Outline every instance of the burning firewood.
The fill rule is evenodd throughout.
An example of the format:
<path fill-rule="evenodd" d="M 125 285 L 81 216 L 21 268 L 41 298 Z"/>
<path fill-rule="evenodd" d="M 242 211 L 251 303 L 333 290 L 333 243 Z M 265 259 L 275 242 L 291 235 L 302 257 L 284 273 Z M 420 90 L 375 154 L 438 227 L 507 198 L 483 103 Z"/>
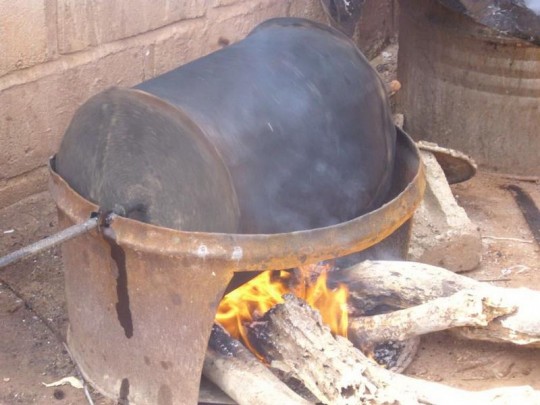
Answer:
<path fill-rule="evenodd" d="M 237 340 L 232 338 L 220 325 L 214 324 L 202 371 L 206 377 L 219 387 L 240 405 L 250 405 L 254 404 L 269 405 L 280 404 L 303 405 L 311 404 L 295 393 L 282 382 L 260 361 Z"/>
<path fill-rule="evenodd" d="M 397 374 L 377 365 L 358 350 L 346 339 L 333 333 L 324 324 L 320 313 L 292 294 L 288 294 L 271 304 L 272 308 L 261 318 L 262 310 L 250 321 L 233 323 L 239 335 L 250 340 L 246 343 L 270 364 L 270 369 L 220 328 L 214 328 L 204 367 L 204 374 L 240 404 L 264 403 L 308 403 L 293 392 L 269 370 L 276 371 L 288 384 L 292 381 L 302 384 L 322 403 L 343 404 L 356 403 L 445 404 L 540 403 L 540 394 L 529 387 L 503 388 L 480 392 L 470 392 Z M 525 289 L 509 289 L 491 286 L 434 266 L 409 262 L 365 262 L 344 270 L 331 272 L 322 277 L 330 292 L 336 285 L 346 285 L 349 291 L 348 304 L 353 309 L 349 321 L 349 335 L 364 348 L 389 339 L 399 340 L 434 331 L 451 328 L 468 337 L 536 346 L 540 346 L 540 318 L 535 310 L 540 304 L 540 293 Z M 286 284 L 266 278 L 266 283 L 278 289 L 279 294 L 286 292 Z M 381 307 L 394 307 L 396 311 L 380 315 L 366 316 Z M 313 285 L 306 288 L 318 294 L 322 283 L 318 281 Z M 229 296 L 227 315 L 224 319 L 230 319 L 231 301 Z M 258 294 L 262 285 L 250 286 Z M 282 274 L 289 282 L 295 278 Z M 239 332 L 240 323 L 247 329 Z M 307 294 L 314 303 L 313 294 Z"/>
<path fill-rule="evenodd" d="M 384 404 L 392 403 L 407 404 L 427 403 L 432 404 L 475 404 L 537 403 L 540 399 L 540 393 L 529 387 L 517 387 L 475 392 L 471 392 L 397 374 L 382 368 L 366 357 L 344 338 L 333 336 L 328 328 L 322 322 L 320 314 L 301 300 L 289 294 L 285 298 L 285 302 L 274 307 L 259 321 L 250 326 L 249 333 L 251 341 L 264 356 L 270 365 L 299 380 L 324 404 L 357 404 L 361 403 Z"/>
<path fill-rule="evenodd" d="M 284 303 L 276 305 L 259 320 L 251 324 L 248 330 L 249 340 L 273 367 L 280 370 L 287 375 L 291 375 L 302 382 L 311 393 L 324 403 L 339 404 L 358 404 L 373 389 L 364 376 L 365 366 L 361 352 L 354 348 L 349 340 L 339 336 L 335 339 L 329 329 L 323 322 L 320 313 L 312 309 L 308 304 L 291 294 L 286 294 Z"/>
<path fill-rule="evenodd" d="M 410 309 L 354 320 L 350 329 L 356 340 L 365 341 L 380 341 L 388 338 L 399 339 L 459 326 L 454 331 L 465 338 L 511 343 L 533 347 L 540 347 L 540 315 L 537 310 L 540 306 L 540 292 L 522 288 L 516 289 L 491 286 L 434 266 L 411 262 L 379 261 L 381 262 L 365 262 L 341 271 L 329 273 L 329 284 L 346 283 L 349 289 L 349 302 L 353 307 L 368 310 L 382 305 Z"/>

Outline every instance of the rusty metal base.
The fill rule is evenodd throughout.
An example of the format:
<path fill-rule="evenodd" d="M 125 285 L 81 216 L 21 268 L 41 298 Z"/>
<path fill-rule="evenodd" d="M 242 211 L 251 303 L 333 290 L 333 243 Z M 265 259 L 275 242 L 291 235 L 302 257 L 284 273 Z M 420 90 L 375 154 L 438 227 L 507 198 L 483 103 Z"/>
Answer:
<path fill-rule="evenodd" d="M 390 245 L 406 246 L 408 222 L 421 199 L 425 187 L 423 173 L 416 147 L 408 136 L 399 131 L 393 198 L 378 209 L 355 219 L 330 227 L 281 234 L 257 235 L 186 232 L 164 228 L 124 218 L 115 219 L 109 227 L 95 229 L 68 242 L 63 247 L 67 304 L 70 323 L 68 341 L 71 352 L 85 377 L 107 397 L 128 399 L 130 404 L 197 404 L 202 365 L 217 306 L 234 272 L 243 271 L 286 269 L 346 255 L 373 247 L 372 253 L 382 246 L 385 252 Z M 58 206 L 60 224 L 63 228 L 84 221 L 99 208 L 75 193 L 51 166 L 51 192 Z"/>

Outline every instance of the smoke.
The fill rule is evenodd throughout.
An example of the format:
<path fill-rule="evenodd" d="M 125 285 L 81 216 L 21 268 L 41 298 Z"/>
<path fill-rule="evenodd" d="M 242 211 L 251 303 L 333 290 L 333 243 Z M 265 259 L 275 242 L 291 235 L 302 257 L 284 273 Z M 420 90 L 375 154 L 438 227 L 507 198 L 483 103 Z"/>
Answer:
<path fill-rule="evenodd" d="M 540 0 L 523 0 L 525 4 L 525 6 L 532 10 L 535 14 L 540 15 Z"/>

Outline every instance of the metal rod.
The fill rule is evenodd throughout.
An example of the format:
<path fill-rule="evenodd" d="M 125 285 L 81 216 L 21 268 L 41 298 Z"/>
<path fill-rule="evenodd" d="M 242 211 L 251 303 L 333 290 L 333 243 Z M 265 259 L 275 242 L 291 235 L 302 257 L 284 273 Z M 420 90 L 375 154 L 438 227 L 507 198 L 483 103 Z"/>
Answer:
<path fill-rule="evenodd" d="M 537 207 L 535 202 L 529 194 L 522 188 L 516 185 L 512 184 L 505 187 L 511 191 L 517 204 L 521 211 L 527 223 L 534 238 L 540 247 L 540 209 Z"/>
<path fill-rule="evenodd" d="M 46 238 L 39 241 L 28 246 L 24 247 L 5 256 L 0 258 L 0 269 L 20 260 L 27 258 L 66 241 L 91 230 L 97 227 L 99 222 L 99 217 L 94 217 L 80 224 L 74 225 Z"/>

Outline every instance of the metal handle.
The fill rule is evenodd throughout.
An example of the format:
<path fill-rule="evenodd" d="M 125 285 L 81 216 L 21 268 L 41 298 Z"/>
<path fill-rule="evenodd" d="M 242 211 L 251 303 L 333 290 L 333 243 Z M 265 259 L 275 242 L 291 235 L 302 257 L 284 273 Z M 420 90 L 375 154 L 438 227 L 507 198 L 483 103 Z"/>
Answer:
<path fill-rule="evenodd" d="M 20 260 L 27 258 L 66 241 L 91 230 L 98 226 L 100 219 L 97 215 L 80 224 L 74 225 L 48 237 L 11 253 L 5 256 L 0 258 L 0 269 Z"/>

